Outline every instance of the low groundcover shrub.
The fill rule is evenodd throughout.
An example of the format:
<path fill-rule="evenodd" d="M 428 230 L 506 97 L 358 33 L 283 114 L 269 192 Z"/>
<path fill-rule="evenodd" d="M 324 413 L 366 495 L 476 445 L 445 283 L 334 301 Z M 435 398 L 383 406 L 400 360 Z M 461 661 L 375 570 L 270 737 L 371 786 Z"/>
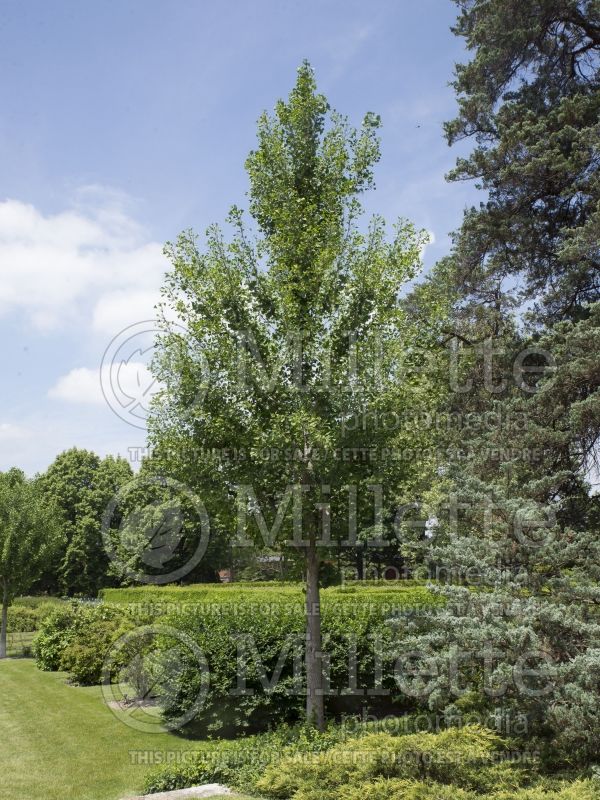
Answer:
<path fill-rule="evenodd" d="M 208 742 L 184 763 L 157 768 L 147 777 L 145 790 L 151 792 L 166 791 L 203 783 L 220 782 L 251 795 L 282 800 L 453 800 L 476 800 L 481 797 L 497 800 L 596 800 L 600 795 L 600 783 L 593 780 L 578 780 L 571 783 L 540 778 L 535 762 L 522 763 L 511 758 L 511 744 L 493 732 L 477 725 L 434 733 L 390 734 L 380 722 L 375 727 L 370 723 L 352 729 L 333 725 L 322 735 L 306 727 L 281 726 L 273 732 L 237 740 Z"/>

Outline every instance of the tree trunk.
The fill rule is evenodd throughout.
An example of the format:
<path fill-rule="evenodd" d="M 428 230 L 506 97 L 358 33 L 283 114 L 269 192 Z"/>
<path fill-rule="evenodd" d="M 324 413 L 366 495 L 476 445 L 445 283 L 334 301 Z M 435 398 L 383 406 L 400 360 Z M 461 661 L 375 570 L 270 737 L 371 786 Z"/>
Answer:
<path fill-rule="evenodd" d="M 323 681 L 321 624 L 319 578 L 319 560 L 314 535 L 311 535 L 306 550 L 306 664 L 307 696 L 306 711 L 307 721 L 322 732 L 325 728 Z"/>
<path fill-rule="evenodd" d="M 230 555 L 229 561 L 230 565 L 230 582 L 235 582 L 235 567 L 234 550 L 233 546 L 230 546 L 229 556 Z"/>
<path fill-rule="evenodd" d="M 0 658 L 6 658 L 7 654 L 7 619 L 9 598 L 8 597 L 8 586 L 6 580 L 3 580 L 2 612 L 0 630 Z"/>
<path fill-rule="evenodd" d="M 364 580 L 364 554 L 362 550 L 357 550 L 356 555 L 356 561 L 357 579 L 360 581 Z"/>

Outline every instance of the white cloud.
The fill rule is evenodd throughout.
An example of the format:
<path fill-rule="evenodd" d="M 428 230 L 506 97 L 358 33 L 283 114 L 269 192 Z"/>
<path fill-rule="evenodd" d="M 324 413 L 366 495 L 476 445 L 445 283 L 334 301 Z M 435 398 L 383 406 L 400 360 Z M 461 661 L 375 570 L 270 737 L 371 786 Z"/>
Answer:
<path fill-rule="evenodd" d="M 166 266 L 161 244 L 149 240 L 142 228 L 123 209 L 123 203 L 113 198 L 98 204 L 99 188 L 80 194 L 84 201 L 75 208 L 46 216 L 32 205 L 15 200 L 0 201 L 0 316 L 12 313 L 22 314 L 36 327 L 45 329 L 85 322 L 91 314 L 95 331 L 113 335 L 126 325 L 152 316 Z"/>
<path fill-rule="evenodd" d="M 92 450 L 102 457 L 108 454 L 119 454 L 127 458 L 131 452 L 137 461 L 131 464 L 135 468 L 139 467 L 139 453 L 145 453 L 146 438 L 144 432 L 125 424 L 107 407 L 103 409 L 96 405 L 73 405 L 66 414 L 63 405 L 53 408 L 51 403 L 42 416 L 37 414 L 30 415 L 20 424 L 0 424 L 0 472 L 16 465 L 30 475 L 46 468 L 58 454 L 71 447 L 77 447 Z"/>
<path fill-rule="evenodd" d="M 145 363 L 132 360 L 121 360 L 110 364 L 104 365 L 101 370 L 83 367 L 73 369 L 59 379 L 47 393 L 50 398 L 79 404 L 94 405 L 115 405 L 125 410 L 130 406 L 147 407 L 153 394 L 158 390 L 159 386 Z"/>
<path fill-rule="evenodd" d="M 70 402 L 100 405 L 105 403 L 102 391 L 99 371 L 87 368 L 75 368 L 65 375 L 59 378 L 57 382 L 48 392 L 49 397 Z"/>
<path fill-rule="evenodd" d="M 102 333 L 115 334 L 135 322 L 154 318 L 153 310 L 159 299 L 159 289 L 141 290 L 122 290 L 107 293 L 98 300 L 93 312 L 92 323 L 94 330 Z"/>

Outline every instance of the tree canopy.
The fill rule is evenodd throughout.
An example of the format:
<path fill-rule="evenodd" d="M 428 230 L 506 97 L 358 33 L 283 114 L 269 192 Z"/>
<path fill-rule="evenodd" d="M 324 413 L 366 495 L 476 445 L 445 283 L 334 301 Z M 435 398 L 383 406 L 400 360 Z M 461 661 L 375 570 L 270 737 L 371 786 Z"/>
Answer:
<path fill-rule="evenodd" d="M 236 530 L 239 546 L 258 540 L 267 545 L 288 543 L 303 555 L 307 580 L 307 632 L 308 716 L 323 726 L 318 599 L 319 552 L 343 541 L 355 546 L 358 523 L 371 530 L 370 540 L 383 541 L 392 505 L 426 474 L 427 464 L 394 458 L 390 452 L 407 440 L 407 425 L 382 425 L 385 414 L 410 414 L 435 402 L 440 392 L 432 374 L 423 368 L 423 353 L 429 332 L 416 328 L 399 301 L 402 286 L 416 275 L 426 237 L 401 220 L 390 236 L 380 216 L 363 225 L 360 195 L 373 187 L 373 170 L 379 159 L 378 116 L 368 113 L 357 130 L 334 111 L 317 91 L 312 68 L 304 62 L 288 101 L 278 101 L 273 115 L 263 114 L 258 123 L 258 146 L 248 157 L 250 225 L 239 208 L 233 207 L 228 221 L 233 235 L 228 239 L 216 225 L 208 230 L 205 248 L 198 248 L 196 237 L 188 231 L 166 250 L 173 264 L 164 289 L 164 305 L 188 332 L 185 338 L 166 321 L 154 368 L 164 387 L 149 424 L 156 457 L 170 473 L 197 489 L 216 524 Z M 411 432 L 412 442 L 429 434 L 415 425 Z M 389 495 L 380 502 L 377 487 L 384 487 Z"/>
<path fill-rule="evenodd" d="M 586 312 L 587 305 L 600 300 L 600 190 L 598 172 L 600 93 L 600 4 L 595 0 L 490 0 L 456 0 L 461 12 L 453 31 L 464 40 L 473 57 L 468 63 L 457 65 L 454 83 L 459 105 L 459 115 L 444 127 L 450 144 L 462 139 L 473 139 L 475 145 L 469 157 L 459 159 L 450 176 L 453 180 L 476 179 L 489 198 L 467 213 L 457 238 L 455 254 L 464 295 L 495 310 L 525 303 L 535 310 L 537 319 L 576 319 Z"/>
<path fill-rule="evenodd" d="M 6 655 L 7 609 L 14 597 L 29 590 L 53 557 L 63 540 L 56 507 L 44 499 L 39 490 L 39 482 L 27 479 L 22 471 L 16 468 L 0 474 L 0 590 L 2 594 L 2 618 L 0 630 L 0 659 Z"/>

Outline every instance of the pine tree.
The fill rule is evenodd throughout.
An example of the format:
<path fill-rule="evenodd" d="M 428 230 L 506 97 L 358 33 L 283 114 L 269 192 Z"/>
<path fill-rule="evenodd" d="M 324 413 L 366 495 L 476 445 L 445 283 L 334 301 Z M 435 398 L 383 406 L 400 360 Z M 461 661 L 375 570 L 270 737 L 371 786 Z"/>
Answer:
<path fill-rule="evenodd" d="M 431 677 L 422 690 L 428 704 L 451 720 L 473 711 L 488 716 L 523 715 L 529 738 L 566 761 L 588 761 L 596 752 L 600 706 L 600 505 L 593 484 L 597 480 L 600 427 L 600 294 L 598 252 L 599 201 L 598 148 L 600 17 L 599 3 L 552 0 L 531 3 L 465 1 L 455 30 L 475 53 L 471 62 L 457 67 L 458 118 L 446 126 L 450 142 L 473 135 L 477 144 L 470 157 L 459 160 L 451 178 L 478 178 L 490 199 L 466 214 L 451 257 L 434 272 L 456 303 L 447 330 L 451 391 L 448 411 L 458 425 L 445 435 L 450 454 L 441 465 L 439 480 L 430 494 L 431 536 L 413 539 L 414 554 L 444 577 L 445 608 L 406 642 L 427 660 Z"/>

